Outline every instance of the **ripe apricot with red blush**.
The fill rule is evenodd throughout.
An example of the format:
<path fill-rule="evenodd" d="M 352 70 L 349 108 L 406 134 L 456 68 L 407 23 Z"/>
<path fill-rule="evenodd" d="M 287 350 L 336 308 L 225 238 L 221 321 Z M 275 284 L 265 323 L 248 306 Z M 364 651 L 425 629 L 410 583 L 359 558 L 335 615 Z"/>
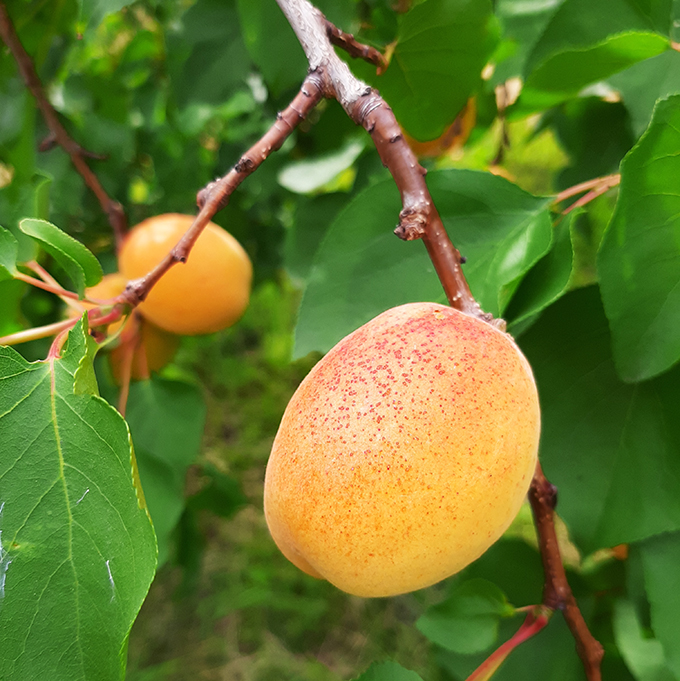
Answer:
<path fill-rule="evenodd" d="M 461 570 L 490 547 L 510 525 L 525 498 L 536 464 L 540 427 L 538 396 L 530 366 L 511 337 L 488 323 L 445 306 L 417 302 L 388 310 L 340 341 L 310 372 L 289 402 L 276 437 L 266 471 L 264 503 L 266 519 L 274 540 L 289 560 L 309 574 L 326 579 L 344 591 L 361 596 L 388 596 L 427 587 Z"/>

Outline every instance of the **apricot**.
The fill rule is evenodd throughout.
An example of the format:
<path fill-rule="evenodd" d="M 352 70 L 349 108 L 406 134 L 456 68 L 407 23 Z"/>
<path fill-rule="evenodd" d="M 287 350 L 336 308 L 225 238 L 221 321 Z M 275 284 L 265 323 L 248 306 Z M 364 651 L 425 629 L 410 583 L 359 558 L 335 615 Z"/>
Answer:
<path fill-rule="evenodd" d="M 510 525 L 525 498 L 536 465 L 540 426 L 539 402 L 531 368 L 512 338 L 489 324 L 442 305 L 415 302 L 388 310 L 340 341 L 309 373 L 290 400 L 275 439 L 265 475 L 264 511 L 272 537 L 287 559 L 310 575 L 326 579 L 344 591 L 366 597 L 395 595 L 426 587 L 452 575 L 480 556 Z"/>
<path fill-rule="evenodd" d="M 109 335 L 116 334 L 125 322 L 125 326 L 121 331 L 118 343 L 109 352 L 109 361 L 114 379 L 120 384 L 122 377 L 122 366 L 125 360 L 126 350 L 130 345 L 134 345 L 131 369 L 131 379 L 138 380 L 148 377 L 150 372 L 158 371 L 171 361 L 179 345 L 179 338 L 157 327 L 140 316 L 133 320 L 123 320 L 110 324 L 108 328 Z M 128 279 L 120 273 L 112 273 L 104 276 L 100 283 L 86 290 L 87 297 L 94 300 L 108 300 L 117 296 L 125 289 Z M 84 303 L 85 308 L 92 309 L 94 304 Z M 69 316 L 75 316 L 74 310 L 69 310 Z"/>
<path fill-rule="evenodd" d="M 192 249 L 186 263 L 175 265 L 155 284 L 145 301 L 138 308 L 144 317 L 166 331 L 181 335 L 195 335 L 211 333 L 226 328 L 238 320 L 248 305 L 252 275 L 252 266 L 247 254 L 235 238 L 214 223 L 208 223 Z M 194 217 L 180 214 L 165 214 L 148 219 L 134 227 L 128 235 L 119 255 L 119 269 L 129 280 L 142 277 L 158 265 L 176 244 L 192 223 Z"/>

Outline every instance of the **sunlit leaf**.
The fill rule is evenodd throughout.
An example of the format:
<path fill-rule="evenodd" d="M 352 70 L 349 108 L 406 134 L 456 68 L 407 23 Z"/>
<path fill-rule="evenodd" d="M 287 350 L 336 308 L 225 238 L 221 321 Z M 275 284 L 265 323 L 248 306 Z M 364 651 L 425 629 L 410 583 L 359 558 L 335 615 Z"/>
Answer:
<path fill-rule="evenodd" d="M 97 259 L 86 247 L 54 225 L 44 220 L 30 219 L 23 219 L 20 224 L 21 231 L 38 242 L 43 249 L 52 255 L 73 281 L 80 296 L 84 295 L 85 288 L 96 285 L 102 278 L 103 274 L 101 266 Z"/>
<path fill-rule="evenodd" d="M 414 5 L 406 14 L 399 16 L 399 27 L 394 52 L 386 72 L 377 78 L 369 67 L 353 67 L 380 91 L 392 108 L 398 120 L 411 136 L 419 140 L 436 139 L 454 119 L 481 84 L 481 72 L 497 42 L 498 30 L 489 0 L 428 0 Z"/>
<path fill-rule="evenodd" d="M 57 681 L 110 681 L 124 677 L 126 639 L 153 577 L 156 563 L 155 539 L 136 474 L 136 467 L 126 424 L 114 409 L 95 395 L 75 393 L 74 377 L 88 354 L 87 328 L 81 321 L 70 334 L 61 358 L 30 364 L 10 348 L 0 349 L 0 606 L 0 667 L 7 678 L 26 679 L 48 678 Z"/>

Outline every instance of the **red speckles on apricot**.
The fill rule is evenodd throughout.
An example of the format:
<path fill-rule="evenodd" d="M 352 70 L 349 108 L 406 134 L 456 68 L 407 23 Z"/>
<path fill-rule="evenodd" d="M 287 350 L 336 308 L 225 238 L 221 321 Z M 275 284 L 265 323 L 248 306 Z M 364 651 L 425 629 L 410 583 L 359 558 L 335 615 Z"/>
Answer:
<path fill-rule="evenodd" d="M 293 396 L 276 437 L 265 480 L 265 513 L 274 540 L 290 560 L 311 575 L 324 577 L 342 589 L 363 596 L 391 595 L 427 586 L 461 569 L 480 555 L 507 527 L 523 500 L 535 466 L 539 427 L 538 400 L 529 366 L 510 337 L 486 323 L 444 306 L 421 302 L 389 310 L 345 338 L 318 363 Z M 298 464 L 292 467 L 288 453 L 294 451 Z"/>

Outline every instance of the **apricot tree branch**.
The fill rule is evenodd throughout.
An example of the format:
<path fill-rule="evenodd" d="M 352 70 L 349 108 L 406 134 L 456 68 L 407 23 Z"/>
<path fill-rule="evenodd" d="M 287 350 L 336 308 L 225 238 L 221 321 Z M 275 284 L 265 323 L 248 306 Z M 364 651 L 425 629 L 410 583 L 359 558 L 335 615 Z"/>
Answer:
<path fill-rule="evenodd" d="M 109 197 L 96 176 L 85 161 L 85 157 L 96 157 L 86 151 L 71 138 L 62 124 L 57 113 L 49 101 L 30 57 L 21 43 L 4 3 L 0 1 L 0 36 L 13 55 L 25 84 L 32 94 L 50 132 L 47 142 L 43 142 L 42 148 L 49 148 L 49 144 L 58 144 L 68 153 L 75 168 L 91 191 L 95 194 L 113 229 L 117 248 L 121 246 L 127 227 L 127 219 L 122 205 Z"/>
<path fill-rule="evenodd" d="M 177 244 L 158 266 L 142 278 L 130 282 L 119 300 L 134 307 L 145 299 L 153 285 L 175 264 L 186 261 L 192 248 L 205 226 L 218 211 L 226 206 L 231 195 L 244 179 L 254 172 L 273 151 L 277 151 L 297 126 L 325 95 L 323 80 L 318 73 L 310 73 L 305 80 L 299 92 L 288 107 L 277 115 L 277 119 L 265 135 L 242 156 L 230 172 L 223 177 L 209 184 L 197 194 L 197 203 L 200 211 L 190 227 Z"/>
<path fill-rule="evenodd" d="M 400 192 L 403 208 L 400 214 L 400 221 L 395 233 L 404 240 L 423 239 L 451 306 L 465 313 L 492 322 L 493 318 L 483 312 L 471 293 L 462 271 L 460 254 L 450 241 L 424 180 L 425 172 L 404 137 L 391 109 L 377 92 L 355 77 L 333 49 L 327 34 L 327 22 L 323 14 L 306 0 L 277 0 L 303 47 L 312 72 L 318 72 L 324 79 L 326 91 L 338 100 L 352 120 L 366 129 L 371 136 L 383 163 L 390 171 Z"/>
<path fill-rule="evenodd" d="M 471 293 L 461 268 L 461 256 L 448 237 L 424 180 L 425 173 L 404 138 L 391 110 L 378 93 L 357 79 L 333 51 L 329 40 L 324 16 L 306 0 L 277 0 L 304 49 L 312 72 L 318 73 L 325 81 L 325 90 L 337 99 L 351 118 L 369 132 L 384 164 L 390 171 L 400 192 L 403 206 L 396 234 L 406 240 L 423 239 L 451 306 L 473 316 L 492 321 L 491 315 L 485 315 Z M 530 497 L 538 531 L 540 548 L 545 574 L 544 606 L 551 610 L 562 610 L 576 641 L 589 681 L 599 681 L 602 647 L 590 634 L 567 581 L 556 538 L 554 523 L 555 488 L 548 483 L 539 464 L 531 486 Z"/>
<path fill-rule="evenodd" d="M 376 48 L 357 42 L 353 35 L 343 31 L 326 19 L 325 21 L 327 34 L 331 43 L 347 52 L 353 58 L 360 58 L 376 66 L 379 74 L 383 72 L 387 67 L 387 62 L 383 54 Z"/>
<path fill-rule="evenodd" d="M 576 642 L 577 651 L 583 663 L 588 681 L 600 681 L 601 677 L 600 665 L 604 652 L 602 645 L 594 638 L 589 630 L 569 585 L 561 557 L 554 524 L 554 511 L 557 500 L 557 489 L 546 478 L 539 463 L 530 487 L 529 496 L 539 540 L 539 546 L 545 577 L 543 604 L 553 610 L 561 610 Z"/>

